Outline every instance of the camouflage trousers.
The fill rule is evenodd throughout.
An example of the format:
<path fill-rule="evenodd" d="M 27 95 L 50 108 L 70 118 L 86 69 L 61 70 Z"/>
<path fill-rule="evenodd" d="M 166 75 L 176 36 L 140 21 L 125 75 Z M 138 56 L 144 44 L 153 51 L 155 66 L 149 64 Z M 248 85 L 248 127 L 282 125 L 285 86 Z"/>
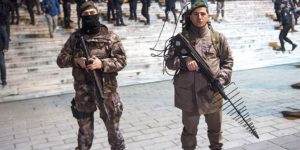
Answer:
<path fill-rule="evenodd" d="M 107 108 L 108 114 L 110 119 L 108 120 L 104 114 L 100 110 L 100 117 L 103 121 L 107 130 L 108 134 L 108 141 L 111 147 L 111 150 L 124 150 L 125 146 L 124 139 L 119 129 L 119 123 L 121 115 L 122 115 L 123 107 L 118 94 L 117 92 L 112 92 L 114 93 L 105 94 L 104 98 L 105 104 Z M 99 110 L 99 104 L 96 100 L 90 101 L 85 101 L 85 98 L 81 97 L 84 99 L 79 99 L 80 97 L 75 97 L 75 108 L 79 111 L 81 111 L 86 110 L 83 112 L 88 113 L 92 115 L 88 115 L 82 118 L 78 118 L 77 121 L 79 126 L 78 137 L 78 147 L 75 148 L 75 150 L 88 150 L 91 148 L 93 140 L 94 134 L 94 116 L 93 118 L 94 107 L 98 106 L 97 107 Z M 91 109 L 87 110 L 86 109 L 90 107 L 90 108 Z M 93 110 L 90 113 L 89 110 Z"/>

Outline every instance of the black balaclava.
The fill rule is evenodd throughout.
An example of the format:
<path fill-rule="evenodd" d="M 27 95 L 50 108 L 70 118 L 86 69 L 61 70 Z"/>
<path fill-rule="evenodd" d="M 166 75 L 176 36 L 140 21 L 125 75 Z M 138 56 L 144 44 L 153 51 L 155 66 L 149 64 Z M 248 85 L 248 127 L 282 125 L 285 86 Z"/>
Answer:
<path fill-rule="evenodd" d="M 81 16 L 82 20 L 82 26 L 81 31 L 86 34 L 95 34 L 99 32 L 101 24 L 100 23 L 99 18 L 99 14 L 97 14 L 93 15 Z M 98 13 L 98 9 L 97 8 L 92 1 L 88 1 L 84 3 L 83 3 L 80 10 L 80 14 L 84 11 L 90 9 L 96 9 Z"/>
<path fill-rule="evenodd" d="M 101 26 L 99 19 L 99 15 L 98 14 L 94 15 L 89 15 L 80 17 L 82 18 L 82 26 L 81 30 L 86 34 L 94 34 L 98 33 L 100 29 L 100 24 Z"/>

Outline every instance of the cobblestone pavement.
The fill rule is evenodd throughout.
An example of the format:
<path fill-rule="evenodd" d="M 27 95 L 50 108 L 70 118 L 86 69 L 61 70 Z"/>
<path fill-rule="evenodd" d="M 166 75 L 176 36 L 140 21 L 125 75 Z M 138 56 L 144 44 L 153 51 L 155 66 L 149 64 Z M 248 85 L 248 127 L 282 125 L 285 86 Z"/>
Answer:
<path fill-rule="evenodd" d="M 300 82 L 300 64 L 290 64 L 286 65 L 240 71 L 233 73 L 233 79 L 239 87 L 243 97 L 260 137 L 259 141 L 247 131 L 224 114 L 223 125 L 223 135 L 224 149 L 239 150 L 295 150 L 300 149 L 300 119 L 294 120 L 283 118 L 279 111 L 285 110 L 300 109 L 300 91 L 290 87 L 291 84 Z M 77 125 L 76 120 L 72 117 L 70 109 L 70 100 L 74 94 L 68 94 L 22 101 L 11 102 L 7 103 L 0 103 L 0 150 L 72 150 L 76 145 Z M 122 87 L 119 89 L 122 100 L 124 104 L 124 111 L 121 121 L 121 130 L 126 141 L 127 150 L 181 150 L 180 136 L 182 128 L 181 119 L 181 111 L 174 107 L 173 98 L 173 88 L 172 81 L 163 81 L 154 83 L 144 84 Z M 92 150 L 109 150 L 106 132 L 103 123 L 99 118 L 98 113 L 95 113 L 95 135 Z M 198 143 L 197 150 L 208 150 L 208 141 L 206 133 L 206 127 L 204 119 L 200 119 L 199 129 L 197 137 Z"/>

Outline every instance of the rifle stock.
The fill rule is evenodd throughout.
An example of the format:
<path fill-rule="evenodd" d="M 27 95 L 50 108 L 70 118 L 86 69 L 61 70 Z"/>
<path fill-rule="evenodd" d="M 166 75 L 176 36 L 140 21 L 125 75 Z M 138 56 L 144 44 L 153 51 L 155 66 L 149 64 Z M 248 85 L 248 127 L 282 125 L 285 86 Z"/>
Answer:
<path fill-rule="evenodd" d="M 104 97 L 102 83 L 100 83 L 101 80 L 99 78 L 97 74 L 96 70 L 89 70 L 89 73 L 91 73 L 93 77 L 93 79 L 95 83 L 97 90 L 96 90 L 98 95 L 100 99 L 99 110 L 100 108 L 101 113 L 104 113 L 105 119 L 110 120 L 110 119 L 107 108 L 104 102 Z M 85 55 L 86 59 L 86 64 L 89 63 L 90 57 L 91 59 L 90 53 L 86 46 L 85 42 L 82 35 L 81 37 L 80 35 L 80 42 L 82 46 L 84 55 Z"/>

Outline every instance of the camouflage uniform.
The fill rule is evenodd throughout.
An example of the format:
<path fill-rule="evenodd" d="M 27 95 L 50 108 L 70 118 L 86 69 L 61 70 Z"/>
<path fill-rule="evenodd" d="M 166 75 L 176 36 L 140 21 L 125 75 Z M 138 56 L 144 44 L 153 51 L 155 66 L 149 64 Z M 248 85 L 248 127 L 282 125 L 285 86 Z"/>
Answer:
<path fill-rule="evenodd" d="M 104 102 L 108 110 L 110 121 L 106 119 L 101 111 L 100 116 L 104 122 L 108 133 L 108 140 L 112 150 L 121 150 L 125 149 L 124 139 L 119 129 L 119 123 L 123 108 L 117 90 L 117 82 L 116 78 L 117 72 L 124 68 L 126 65 L 126 57 L 124 49 L 118 36 L 111 31 L 109 31 L 105 25 L 101 25 L 99 33 L 93 36 L 85 35 L 83 36 L 87 47 L 90 51 L 91 55 L 94 55 L 102 61 L 103 67 L 101 70 L 97 70 L 97 73 L 103 84 Z M 84 57 L 80 44 L 79 37 L 80 35 L 78 30 L 70 36 L 57 58 L 57 63 L 60 68 L 72 67 L 72 73 L 74 80 L 75 97 L 74 100 L 75 104 L 74 107 L 79 113 L 91 114 L 77 119 L 79 127 L 78 136 L 78 146 L 75 150 L 87 150 L 91 148 L 93 139 L 94 120 L 93 113 L 99 106 L 99 98 L 96 92 L 95 84 L 91 77 L 91 74 L 74 62 L 75 57 L 76 58 Z"/>

